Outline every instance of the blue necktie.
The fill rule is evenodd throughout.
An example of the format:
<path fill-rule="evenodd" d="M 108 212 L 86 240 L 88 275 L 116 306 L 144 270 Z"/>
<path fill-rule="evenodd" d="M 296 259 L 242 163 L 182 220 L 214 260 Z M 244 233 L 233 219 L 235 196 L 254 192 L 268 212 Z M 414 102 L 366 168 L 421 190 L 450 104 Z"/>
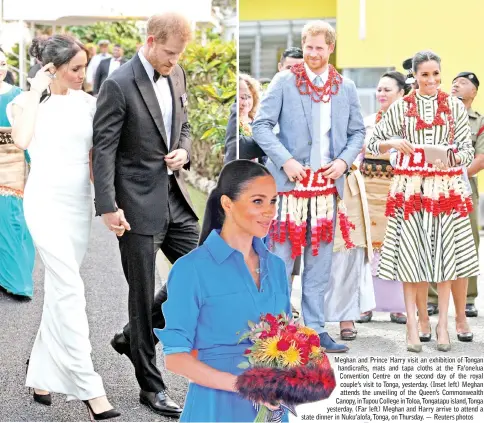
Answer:
<path fill-rule="evenodd" d="M 318 170 L 321 166 L 321 102 L 312 101 L 311 103 L 313 139 L 312 140 L 310 156 L 310 165 L 312 170 L 314 171 Z M 314 85 L 319 87 L 323 85 L 322 80 L 320 76 L 316 76 L 316 77 L 313 81 Z"/>

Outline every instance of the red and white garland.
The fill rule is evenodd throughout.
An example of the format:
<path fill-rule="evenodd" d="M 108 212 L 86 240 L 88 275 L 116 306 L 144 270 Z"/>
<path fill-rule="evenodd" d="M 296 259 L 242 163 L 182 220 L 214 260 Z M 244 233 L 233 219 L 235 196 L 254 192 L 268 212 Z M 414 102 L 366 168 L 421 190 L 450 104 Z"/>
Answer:
<path fill-rule="evenodd" d="M 297 182 L 293 191 L 279 193 L 281 201 L 278 214 L 272 222 L 270 236 L 274 242 L 283 243 L 289 240 L 292 246 L 292 258 L 302 255 L 303 247 L 306 247 L 307 223 L 309 210 L 311 218 L 311 244 L 313 257 L 319 254 L 319 242 L 325 242 L 329 243 L 333 241 L 334 197 L 337 193 L 333 180 L 323 176 L 324 168 L 314 172 L 307 168 L 305 179 Z M 354 244 L 350 241 L 350 230 L 355 229 L 354 225 L 349 221 L 343 201 L 339 199 L 337 208 L 341 232 L 347 248 L 353 248 Z"/>
<path fill-rule="evenodd" d="M 464 173 L 460 167 L 439 170 L 425 161 L 424 148 L 415 148 L 413 155 L 405 155 L 398 152 L 397 163 L 394 168 L 394 175 L 387 200 L 385 215 L 394 217 L 397 209 L 404 209 L 404 219 L 408 220 L 412 214 L 425 210 L 435 216 L 443 213 L 449 215 L 456 212 L 462 217 L 468 216 L 473 210 L 471 194 L 462 177 Z"/>
<path fill-rule="evenodd" d="M 443 213 L 449 215 L 456 212 L 462 217 L 468 216 L 473 210 L 472 198 L 469 189 L 464 181 L 462 168 L 458 167 L 441 170 L 426 162 L 424 149 L 416 147 L 412 155 L 405 155 L 399 152 L 397 158 L 397 163 L 393 170 L 394 175 L 387 200 L 385 216 L 395 216 L 396 209 L 404 209 L 404 219 L 408 220 L 412 214 L 425 210 L 435 216 Z M 416 118 L 415 130 L 430 129 L 435 126 L 442 126 L 447 124 L 441 114 L 444 114 L 449 125 L 449 135 L 448 144 L 452 145 L 454 141 L 455 129 L 455 122 L 448 103 L 449 95 L 439 90 L 437 96 L 438 109 L 432 123 L 427 123 L 419 116 L 416 100 L 416 92 L 412 93 L 403 98 L 408 104 L 408 109 L 404 116 Z M 405 138 L 405 121 L 403 127 L 403 138 Z"/>
<path fill-rule="evenodd" d="M 316 86 L 310 81 L 305 69 L 304 62 L 296 65 L 292 66 L 291 71 L 296 75 L 296 85 L 301 95 L 309 95 L 314 102 L 322 102 L 326 103 L 329 102 L 332 96 L 338 94 L 340 86 L 342 82 L 342 77 L 333 66 L 329 64 L 328 79 L 322 87 Z"/>
<path fill-rule="evenodd" d="M 449 124 L 449 145 L 453 144 L 455 131 L 455 124 L 448 102 L 449 95 L 442 91 L 438 90 L 437 97 L 437 103 L 438 107 L 432 123 L 427 123 L 419 116 L 416 98 L 416 92 L 414 91 L 403 98 L 408 104 L 408 109 L 405 116 L 410 117 L 416 117 L 416 122 L 415 129 L 418 131 L 424 129 L 430 129 L 435 126 L 444 126 L 445 122 L 441 115 L 444 114 L 447 116 L 447 120 Z"/>

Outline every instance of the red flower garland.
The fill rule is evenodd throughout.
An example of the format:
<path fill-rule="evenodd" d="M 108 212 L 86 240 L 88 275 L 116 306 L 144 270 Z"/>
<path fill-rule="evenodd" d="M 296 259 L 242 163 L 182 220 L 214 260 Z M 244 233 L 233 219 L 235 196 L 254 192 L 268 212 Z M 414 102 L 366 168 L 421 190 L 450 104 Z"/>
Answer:
<path fill-rule="evenodd" d="M 328 78 L 325 84 L 321 87 L 315 86 L 310 80 L 305 69 L 304 62 L 296 65 L 292 66 L 291 71 L 296 75 L 296 85 L 301 95 L 309 95 L 312 100 L 317 103 L 322 102 L 326 103 L 330 101 L 332 95 L 336 95 L 339 91 L 340 84 L 342 83 L 342 77 L 331 64 L 329 68 Z"/>
<path fill-rule="evenodd" d="M 414 91 L 403 98 L 408 104 L 408 109 L 405 116 L 410 117 L 416 117 L 416 124 L 415 129 L 418 131 L 424 129 L 430 129 L 435 126 L 441 126 L 445 125 L 445 122 L 441 115 L 445 113 L 449 126 L 449 145 L 453 144 L 455 131 L 455 124 L 448 102 L 449 95 L 439 90 L 438 89 L 437 100 L 438 107 L 434 118 L 431 123 L 427 123 L 422 119 L 418 113 L 418 109 L 416 99 L 416 92 Z"/>
<path fill-rule="evenodd" d="M 375 124 L 378 124 L 381 120 L 383 115 L 383 111 L 381 108 L 377 113 L 375 119 Z"/>

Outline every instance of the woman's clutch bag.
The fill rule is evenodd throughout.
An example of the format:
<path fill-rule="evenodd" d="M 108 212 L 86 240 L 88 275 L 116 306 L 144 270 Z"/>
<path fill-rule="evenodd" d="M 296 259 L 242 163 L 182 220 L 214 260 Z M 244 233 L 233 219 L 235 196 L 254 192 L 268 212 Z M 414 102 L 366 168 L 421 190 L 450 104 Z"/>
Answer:
<path fill-rule="evenodd" d="M 438 159 L 449 167 L 456 167 L 457 165 L 455 154 L 453 149 L 451 146 L 433 145 L 427 145 L 423 146 L 425 157 L 425 161 L 431 164 L 435 164 Z"/>

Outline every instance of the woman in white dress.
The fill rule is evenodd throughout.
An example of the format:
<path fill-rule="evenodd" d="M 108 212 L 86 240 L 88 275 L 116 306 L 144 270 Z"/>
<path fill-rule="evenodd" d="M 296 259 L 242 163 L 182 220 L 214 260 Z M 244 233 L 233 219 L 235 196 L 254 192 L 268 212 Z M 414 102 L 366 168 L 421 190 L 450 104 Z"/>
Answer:
<path fill-rule="evenodd" d="M 119 416 L 107 399 L 101 378 L 93 369 L 88 323 L 85 307 L 84 285 L 79 272 L 80 265 L 88 248 L 92 215 L 92 206 L 90 172 L 90 151 L 92 144 L 92 122 L 95 109 L 95 99 L 81 90 L 87 61 L 86 51 L 81 43 L 69 36 L 57 35 L 45 40 L 33 40 L 32 50 L 44 65 L 30 82 L 31 88 L 14 99 L 9 108 L 13 128 L 12 137 L 18 147 L 29 150 L 31 157 L 31 172 L 25 188 L 24 201 L 25 218 L 38 252 L 45 266 L 44 304 L 41 322 L 29 361 L 26 385 L 34 389 L 34 400 L 45 405 L 51 405 L 50 391 L 65 394 L 68 400 L 77 399 L 84 401 L 92 419 L 101 420 Z"/>

